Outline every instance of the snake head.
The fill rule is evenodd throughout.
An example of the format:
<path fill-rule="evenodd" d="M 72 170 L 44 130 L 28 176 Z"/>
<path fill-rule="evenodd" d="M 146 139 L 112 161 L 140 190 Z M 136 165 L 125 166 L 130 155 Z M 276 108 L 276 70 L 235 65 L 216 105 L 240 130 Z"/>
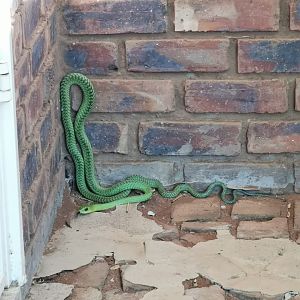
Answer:
<path fill-rule="evenodd" d="M 81 208 L 80 206 L 79 213 L 80 214 L 84 215 L 92 213 L 93 211 L 90 206 L 82 206 Z"/>

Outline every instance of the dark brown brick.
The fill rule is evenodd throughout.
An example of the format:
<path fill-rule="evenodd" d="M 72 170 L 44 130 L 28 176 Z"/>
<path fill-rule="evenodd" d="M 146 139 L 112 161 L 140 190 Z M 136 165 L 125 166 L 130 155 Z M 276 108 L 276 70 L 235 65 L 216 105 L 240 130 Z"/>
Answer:
<path fill-rule="evenodd" d="M 93 109 L 94 112 L 167 112 L 175 110 L 175 102 L 174 87 L 171 80 L 93 80 L 92 82 L 96 92 L 96 100 Z M 82 99 L 80 89 L 74 89 L 73 94 L 73 109 L 76 110 L 78 109 Z"/>
<path fill-rule="evenodd" d="M 47 41 L 48 35 L 46 38 L 46 31 L 43 31 L 43 32 L 39 34 L 32 47 L 31 61 L 32 69 L 32 75 L 33 77 L 37 76 L 39 70 L 47 54 L 48 48 L 48 39 Z"/>
<path fill-rule="evenodd" d="M 167 24 L 166 20 L 167 8 L 167 0 L 117 0 L 113 1 L 103 0 L 82 1 L 78 0 L 70 0 L 64 8 L 63 13 L 64 18 L 67 29 L 70 34 L 106 34 L 129 33 L 158 33 L 166 31 Z"/>
<path fill-rule="evenodd" d="M 33 34 L 38 25 L 39 20 L 41 16 L 41 0 L 26 0 L 28 1 L 23 1 L 24 7 L 24 13 L 22 16 L 23 28 L 23 32 L 25 47 L 30 47 L 30 42 L 31 44 Z"/>
<path fill-rule="evenodd" d="M 187 80 L 185 87 L 186 92 L 185 99 L 186 110 L 190 112 L 196 112 L 200 113 L 211 112 L 216 112 L 220 113 L 224 112 L 251 113 L 279 113 L 287 111 L 288 107 L 287 87 L 285 81 L 281 80 L 262 80 L 244 81 L 246 80 L 219 81 Z"/>
<path fill-rule="evenodd" d="M 16 93 L 17 105 L 20 104 L 27 94 L 31 85 L 32 76 L 31 75 L 31 70 L 30 55 L 29 51 L 26 51 L 23 55 L 15 70 L 15 79 Z"/>
<path fill-rule="evenodd" d="M 296 79 L 296 84 L 295 99 L 295 109 L 296 111 L 300 111 L 300 79 Z"/>
<path fill-rule="evenodd" d="M 80 42 L 67 45 L 64 50 L 64 61 L 68 67 L 69 67 L 74 71 L 94 75 L 105 75 L 114 71 L 118 70 L 117 55 L 117 47 L 114 43 L 110 42 Z"/>
<path fill-rule="evenodd" d="M 300 40 L 272 40 L 263 39 L 259 40 L 238 40 L 238 69 L 239 73 L 259 73 L 263 72 L 282 73 L 300 72 L 300 60 L 299 56 L 300 48 Z"/>
<path fill-rule="evenodd" d="M 43 105 L 43 101 L 42 78 L 40 77 L 33 87 L 29 97 L 27 97 L 24 103 L 25 109 L 24 107 L 25 112 L 26 122 L 26 135 L 28 138 L 31 134 L 33 129 L 39 118 L 42 111 Z"/>
<path fill-rule="evenodd" d="M 290 29 L 293 30 L 300 30 L 300 0 L 291 0 L 290 3 Z"/>
<path fill-rule="evenodd" d="M 248 130 L 248 143 L 247 147 L 249 153 L 278 153 L 291 152 L 291 153 L 300 151 L 300 122 L 284 121 L 268 121 L 264 122 L 250 122 Z"/>
<path fill-rule="evenodd" d="M 23 47 L 22 38 L 22 30 L 21 15 L 19 14 L 15 14 L 14 17 L 14 19 L 12 27 L 12 38 L 13 48 L 14 60 L 14 64 L 17 64 L 22 54 Z"/>
<path fill-rule="evenodd" d="M 89 139 L 92 145 L 94 152 L 114 152 L 118 153 L 127 154 L 128 152 L 128 146 L 127 142 L 128 138 L 128 125 L 114 122 L 88 122 L 85 127 L 86 132 Z"/>
<path fill-rule="evenodd" d="M 141 152 L 148 155 L 214 155 L 235 156 L 240 154 L 241 146 L 239 139 L 241 128 L 241 122 L 214 123 L 194 122 L 195 123 L 181 122 L 141 122 L 139 128 L 139 143 Z"/>
<path fill-rule="evenodd" d="M 227 54 L 228 53 L 229 41 L 226 39 L 217 39 L 211 40 L 207 39 L 199 40 L 181 40 L 175 39 L 177 40 L 126 41 L 127 61 L 129 71 L 144 72 L 220 72 L 228 70 L 229 66 Z"/>
<path fill-rule="evenodd" d="M 218 1 L 204 0 L 200 1 L 188 0 L 175 0 L 175 30 L 178 31 L 277 31 L 279 28 L 279 0 L 228 0 Z"/>

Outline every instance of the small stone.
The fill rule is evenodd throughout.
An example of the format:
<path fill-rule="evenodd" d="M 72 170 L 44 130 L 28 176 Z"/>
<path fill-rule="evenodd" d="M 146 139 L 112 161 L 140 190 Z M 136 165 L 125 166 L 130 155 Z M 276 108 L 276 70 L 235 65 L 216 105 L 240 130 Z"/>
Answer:
<path fill-rule="evenodd" d="M 271 238 L 289 238 L 288 226 L 286 218 L 275 218 L 271 220 L 263 222 L 249 221 L 241 221 L 237 229 L 237 239 L 247 239 L 254 240 L 252 239 Z"/>
<path fill-rule="evenodd" d="M 171 218 L 174 223 L 185 221 L 193 221 L 197 220 L 202 221 L 212 221 L 218 219 L 220 216 L 220 202 L 217 196 L 210 197 L 206 199 L 200 199 L 202 200 L 197 199 L 187 196 L 183 196 L 178 200 L 173 203 L 171 211 Z"/>
<path fill-rule="evenodd" d="M 262 220 L 271 219 L 276 217 L 280 217 L 281 213 L 282 201 L 277 199 L 265 198 L 260 198 L 258 199 L 243 199 L 239 201 L 233 206 L 232 215 L 232 219 L 245 220 Z"/>
<path fill-rule="evenodd" d="M 149 216 L 155 216 L 156 215 L 155 212 L 151 211 L 148 211 L 147 214 Z"/>
<path fill-rule="evenodd" d="M 216 285 L 212 285 L 212 286 L 200 288 L 197 288 L 189 289 L 185 291 L 185 295 L 192 296 L 193 298 L 191 299 L 198 300 L 206 299 L 213 300 L 225 300 L 225 292 L 220 287 Z"/>
<path fill-rule="evenodd" d="M 179 237 L 179 233 L 177 228 L 173 228 L 175 229 L 166 230 L 164 231 L 153 235 L 152 239 L 154 240 L 165 241 L 171 241 L 178 238 Z"/>
<path fill-rule="evenodd" d="M 183 231 L 196 232 L 214 232 L 220 230 L 226 230 L 230 229 L 231 225 L 230 223 L 226 222 L 183 222 L 181 228 Z"/>

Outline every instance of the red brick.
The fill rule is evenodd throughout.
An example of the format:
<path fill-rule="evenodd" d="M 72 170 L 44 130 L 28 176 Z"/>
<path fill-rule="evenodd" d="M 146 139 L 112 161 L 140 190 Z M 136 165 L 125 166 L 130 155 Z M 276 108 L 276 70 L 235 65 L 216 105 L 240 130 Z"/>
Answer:
<path fill-rule="evenodd" d="M 93 108 L 93 112 L 167 112 L 175 110 L 175 102 L 174 87 L 171 80 L 93 80 L 92 82 L 96 92 L 96 100 Z M 78 110 L 80 104 L 82 99 L 80 89 L 73 89 L 73 104 L 72 106 L 74 110 Z"/>
<path fill-rule="evenodd" d="M 300 122 L 284 121 L 267 121 L 265 122 L 250 122 L 247 135 L 248 137 L 248 152 L 253 153 L 271 153 L 300 152 Z"/>
<path fill-rule="evenodd" d="M 118 70 L 117 57 L 117 47 L 114 43 L 110 42 L 80 42 L 76 43 L 73 43 L 65 46 L 64 53 L 64 61 L 68 67 L 72 68 L 72 71 L 79 72 L 87 74 L 96 75 L 105 75 L 114 71 Z"/>
<path fill-rule="evenodd" d="M 175 0 L 175 30 L 178 31 L 257 31 L 278 31 L 279 27 L 279 0 L 225 0 L 221 1 L 203 0 L 199 1 L 189 0 Z"/>
<path fill-rule="evenodd" d="M 171 213 L 171 218 L 174 223 L 186 221 L 193 221 L 197 220 L 202 221 L 214 221 L 220 217 L 220 201 L 217 196 L 206 198 L 208 199 L 196 199 L 189 196 L 183 196 L 172 204 Z"/>
<path fill-rule="evenodd" d="M 17 105 L 20 104 L 27 94 L 30 87 L 32 78 L 31 75 L 31 70 L 30 55 L 29 51 L 26 51 L 23 55 L 15 69 L 15 87 L 16 93 Z"/>
<path fill-rule="evenodd" d="M 294 229 L 298 231 L 300 231 L 300 199 L 297 199 L 296 201 L 295 199 L 294 215 Z"/>
<path fill-rule="evenodd" d="M 182 231 L 193 232 L 197 232 L 195 233 L 202 232 L 215 232 L 221 230 L 229 230 L 232 226 L 230 223 L 226 222 L 217 222 L 211 221 L 209 222 L 183 222 L 181 228 Z M 201 201 L 201 199 L 198 200 Z"/>
<path fill-rule="evenodd" d="M 300 72 L 300 62 L 299 58 L 300 44 L 300 40 L 291 39 L 281 40 L 269 40 L 265 39 L 249 40 L 238 40 L 238 73 L 259 73 L 263 72 L 280 73 L 285 73 Z"/>
<path fill-rule="evenodd" d="M 92 145 L 94 152 L 98 153 L 99 152 L 112 152 L 126 154 L 128 153 L 128 128 L 127 124 L 114 122 L 88 122 L 85 126 L 86 133 Z"/>
<path fill-rule="evenodd" d="M 291 0 L 290 3 L 290 29 L 293 30 L 300 30 L 300 0 Z"/>
<path fill-rule="evenodd" d="M 35 84 L 30 94 L 26 99 L 24 103 L 25 104 L 25 108 L 26 126 L 26 136 L 28 137 L 30 136 L 35 125 L 39 118 L 42 111 L 43 105 L 43 98 L 41 76 Z"/>
<path fill-rule="evenodd" d="M 23 47 L 22 38 L 22 32 L 21 15 L 19 14 L 15 14 L 13 18 L 14 18 L 13 24 L 12 27 L 12 40 L 13 46 L 14 64 L 16 65 L 18 62 L 22 54 Z"/>
<path fill-rule="evenodd" d="M 282 80 L 255 80 L 251 81 L 239 80 L 224 81 L 206 80 L 187 80 L 185 87 L 186 92 L 185 99 L 186 110 L 190 112 L 204 113 L 207 112 L 222 112 L 253 113 L 277 113 L 286 112 L 288 108 L 288 100 L 286 83 Z"/>
<path fill-rule="evenodd" d="M 237 229 L 237 239 L 247 239 L 252 240 L 264 238 L 289 238 L 288 226 L 286 218 L 275 218 L 271 220 L 263 222 L 247 221 L 241 221 Z"/>
<path fill-rule="evenodd" d="M 221 72 L 229 69 L 228 56 L 227 58 L 229 43 L 228 39 L 217 39 L 211 40 L 207 39 L 197 40 L 181 40 L 177 39 L 175 40 L 126 41 L 126 45 L 128 69 L 129 71 L 144 72 Z"/>
<path fill-rule="evenodd" d="M 300 111 L 300 79 L 296 79 L 296 84 L 295 99 L 295 109 L 296 111 Z"/>
<path fill-rule="evenodd" d="M 225 123 L 218 122 L 214 123 L 196 122 L 191 123 L 185 122 L 141 122 L 139 128 L 139 143 L 141 152 L 148 155 L 215 155 L 232 156 L 239 155 L 241 150 L 241 145 L 239 139 L 241 128 L 241 122 L 229 122 Z"/>
<path fill-rule="evenodd" d="M 167 6 L 167 0 L 141 0 L 137 1 L 133 0 L 117 0 L 113 1 L 103 0 L 91 0 L 87 1 L 75 0 L 70 0 L 64 8 L 63 14 L 67 29 L 70 34 L 106 34 L 131 33 L 158 33 L 166 31 L 167 24 L 166 20 Z"/>
<path fill-rule="evenodd" d="M 280 217 L 283 209 L 283 203 L 281 200 L 274 198 L 275 199 L 269 198 L 261 198 L 257 199 L 242 199 L 235 204 L 232 211 L 232 215 L 231 215 L 233 219 L 244 220 L 258 220 L 271 219 L 275 217 Z"/>
<path fill-rule="evenodd" d="M 41 16 L 41 0 L 26 0 L 28 1 L 23 1 L 24 8 L 24 12 L 22 16 L 23 28 L 23 34 L 25 46 L 25 47 L 29 49 L 33 34 L 37 27 Z"/>

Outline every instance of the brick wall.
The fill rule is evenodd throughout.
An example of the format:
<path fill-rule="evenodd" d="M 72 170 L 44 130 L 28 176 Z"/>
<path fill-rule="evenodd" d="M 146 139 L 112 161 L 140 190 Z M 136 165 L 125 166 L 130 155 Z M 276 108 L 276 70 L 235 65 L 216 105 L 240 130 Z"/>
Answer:
<path fill-rule="evenodd" d="M 95 150 L 97 175 L 103 183 L 110 184 L 134 173 L 161 179 L 166 186 L 184 180 L 202 187 L 217 179 L 235 188 L 254 188 L 285 192 L 299 191 L 300 131 L 300 79 L 297 74 L 300 70 L 300 0 L 201 0 L 197 1 L 191 0 L 66 0 L 62 6 L 61 15 L 61 24 L 63 39 L 60 49 L 64 64 L 64 72 L 82 72 L 91 78 L 96 90 L 96 104 L 88 122 L 87 131 Z M 79 89 L 73 89 L 73 109 L 77 111 L 81 96 Z"/>
<path fill-rule="evenodd" d="M 28 282 L 24 289 L 24 295 L 36 270 L 45 245 L 48 240 L 57 208 L 60 204 L 64 185 L 64 168 L 62 150 L 63 137 L 60 122 L 58 96 L 58 83 L 61 76 L 59 72 L 59 64 L 57 58 L 57 24 L 58 12 L 56 0 L 28 0 L 19 1 L 13 16 L 13 44 L 15 71 L 16 106 L 20 163 L 20 174 L 23 215 L 24 243 L 26 259 L 26 270 Z"/>

